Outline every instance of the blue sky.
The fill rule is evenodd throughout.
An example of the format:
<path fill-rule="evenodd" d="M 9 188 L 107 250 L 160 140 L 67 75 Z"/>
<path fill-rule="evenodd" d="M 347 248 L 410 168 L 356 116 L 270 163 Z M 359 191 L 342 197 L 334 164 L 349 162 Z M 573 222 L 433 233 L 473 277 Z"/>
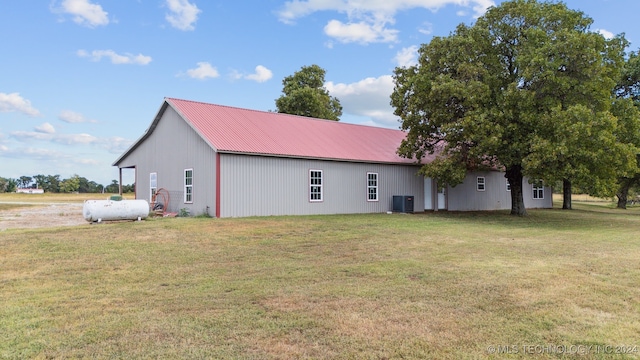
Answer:
<path fill-rule="evenodd" d="M 343 122 L 398 128 L 399 124 L 388 103 L 393 87 L 391 75 L 396 66 L 411 65 L 421 44 L 429 42 L 433 36 L 446 36 L 460 23 L 470 24 L 490 6 L 500 4 L 498 0 L 258 0 L 251 1 L 183 0 L 55 0 L 51 1 L 13 0 L 0 4 L 0 31 L 3 35 L 0 63 L 0 177 L 11 177 L 60 174 L 63 179 L 76 174 L 106 185 L 118 177 L 118 170 L 110 164 L 149 127 L 165 96 L 259 110 L 275 110 L 275 99 L 281 95 L 283 78 L 307 65 L 316 64 L 326 69 L 325 86 L 343 105 Z M 640 48 L 640 30 L 636 22 L 640 9 L 639 0 L 565 0 L 570 8 L 582 11 L 595 20 L 591 30 L 610 36 L 624 32 L 634 51 Z M 124 184 L 133 182 L 133 175 L 125 174 Z M 168 147 L 181 145 L 167 142 Z"/>

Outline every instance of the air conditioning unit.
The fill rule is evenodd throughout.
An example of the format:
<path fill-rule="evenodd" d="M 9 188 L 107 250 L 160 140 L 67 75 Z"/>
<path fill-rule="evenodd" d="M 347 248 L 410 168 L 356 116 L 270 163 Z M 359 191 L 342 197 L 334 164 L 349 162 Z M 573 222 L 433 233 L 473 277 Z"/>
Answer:
<path fill-rule="evenodd" d="M 414 196 L 406 195 L 393 195 L 392 210 L 393 212 L 408 213 L 414 213 Z"/>

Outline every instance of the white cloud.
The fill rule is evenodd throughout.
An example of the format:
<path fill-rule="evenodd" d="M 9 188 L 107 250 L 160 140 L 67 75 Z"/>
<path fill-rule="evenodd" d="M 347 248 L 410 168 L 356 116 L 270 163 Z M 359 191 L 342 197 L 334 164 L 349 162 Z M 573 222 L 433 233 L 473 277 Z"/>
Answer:
<path fill-rule="evenodd" d="M 365 116 L 371 118 L 375 124 L 387 127 L 398 127 L 398 118 L 393 114 L 393 110 L 390 104 L 390 96 L 393 91 L 394 86 L 393 77 L 389 75 L 385 75 L 377 78 L 367 78 L 358 82 L 349 84 L 328 82 L 324 85 L 331 95 L 337 97 L 343 107 L 344 113 L 360 116 Z"/>
<path fill-rule="evenodd" d="M 21 141 L 32 141 L 30 140 L 48 141 L 54 138 L 52 134 L 34 131 L 15 131 L 10 133 L 11 137 L 15 138 Z"/>
<path fill-rule="evenodd" d="M 59 160 L 62 158 L 68 158 L 68 156 L 58 151 L 50 149 L 36 148 L 29 147 L 23 148 L 11 148 L 4 146 L 0 146 L 0 155 L 10 158 L 19 159 L 44 160 Z"/>
<path fill-rule="evenodd" d="M 78 50 L 76 54 L 80 57 L 89 57 L 93 61 L 100 61 L 104 57 L 110 58 L 112 64 L 130 64 L 145 65 L 149 64 L 152 60 L 151 56 L 147 56 L 140 54 L 136 55 L 125 53 L 124 55 L 118 54 L 112 50 L 95 50 L 90 53 L 84 50 Z"/>
<path fill-rule="evenodd" d="M 37 132 L 47 134 L 54 134 L 55 132 L 55 128 L 50 123 L 46 122 L 38 126 L 33 129 Z"/>
<path fill-rule="evenodd" d="M 365 44 L 375 42 L 393 42 L 397 41 L 398 30 L 388 29 L 384 27 L 385 23 L 381 22 L 372 24 L 363 21 L 355 23 L 351 23 L 345 24 L 337 20 L 332 20 L 325 26 L 324 30 L 325 34 L 343 43 L 357 42 Z"/>
<path fill-rule="evenodd" d="M 42 125 L 35 127 L 34 131 L 16 131 L 9 133 L 10 137 L 21 142 L 29 142 L 38 141 L 73 146 L 82 146 L 84 145 L 98 147 L 106 150 L 112 154 L 121 154 L 133 144 L 133 140 L 118 137 L 100 138 L 86 133 L 74 134 L 57 134 L 53 126 L 47 122 Z M 0 132 L 0 153 L 4 152 L 7 156 L 11 152 L 18 152 L 18 150 L 14 150 L 1 143 L 6 143 L 3 136 Z M 44 152 L 49 150 L 38 149 L 38 152 L 32 152 L 39 156 Z M 58 152 L 51 151 L 52 153 L 59 154 Z M 30 153 L 25 153 L 24 156 Z"/>
<path fill-rule="evenodd" d="M 175 28 L 185 31 L 194 30 L 195 28 L 193 24 L 197 21 L 198 15 L 201 11 L 196 5 L 191 3 L 187 0 L 166 0 L 166 4 L 170 11 L 170 13 L 166 15 L 166 20 Z"/>
<path fill-rule="evenodd" d="M 399 67 L 409 67 L 417 64 L 418 60 L 418 51 L 419 47 L 416 45 L 401 49 L 396 55 L 394 59 Z"/>
<path fill-rule="evenodd" d="M 133 144 L 132 140 L 119 137 L 111 137 L 109 138 L 101 139 L 96 142 L 103 148 L 109 151 L 109 153 L 116 154 L 121 154 L 129 148 Z"/>
<path fill-rule="evenodd" d="M 63 134 L 57 135 L 52 138 L 52 141 L 58 143 L 68 145 L 86 145 L 98 142 L 98 138 L 88 134 L 82 133 L 80 134 Z"/>
<path fill-rule="evenodd" d="M 197 79 L 204 80 L 208 78 L 215 78 L 219 77 L 219 73 L 217 69 L 207 62 L 197 62 L 198 67 L 196 68 L 187 70 L 186 74 L 190 77 Z"/>
<path fill-rule="evenodd" d="M 90 165 L 94 166 L 102 164 L 101 163 L 99 160 L 95 159 L 85 159 L 79 158 L 81 159 L 72 159 L 73 163 L 83 165 Z"/>
<path fill-rule="evenodd" d="M 57 134 L 54 132 L 39 131 L 43 129 L 36 129 L 36 131 L 15 131 L 10 133 L 10 136 L 21 141 L 47 141 L 60 144 L 69 145 L 86 145 L 98 143 L 100 139 L 88 134 Z"/>
<path fill-rule="evenodd" d="M 92 3 L 88 0 L 63 0 L 59 8 L 52 8 L 53 11 L 65 13 L 73 15 L 73 21 L 78 24 L 89 27 L 94 27 L 108 24 L 109 22 L 108 13 L 102 9 L 101 5 Z"/>
<path fill-rule="evenodd" d="M 453 5 L 473 10 L 474 18 L 484 14 L 489 7 L 495 5 L 494 0 L 396 0 L 392 1 L 384 0 L 292 0 L 286 2 L 283 7 L 278 13 L 279 20 L 288 24 L 292 24 L 298 19 L 319 11 L 333 11 L 346 15 L 348 21 L 330 20 L 324 29 L 326 34 L 337 39 L 342 42 L 357 42 L 361 43 L 378 42 L 393 42 L 397 41 L 398 30 L 387 28 L 395 23 L 395 17 L 398 12 L 419 8 L 427 9 L 435 12 L 446 5 Z"/>
<path fill-rule="evenodd" d="M 431 35 L 433 32 L 433 24 L 429 22 L 425 22 L 424 24 L 423 22 L 423 27 L 422 27 L 417 30 L 421 33 L 425 35 Z"/>
<path fill-rule="evenodd" d="M 32 106 L 30 101 L 22 97 L 17 93 L 0 93 L 0 112 L 11 112 L 16 111 L 33 117 L 41 115 L 39 111 Z"/>
<path fill-rule="evenodd" d="M 58 119 L 65 122 L 70 123 L 83 123 L 88 122 L 95 123 L 98 121 L 88 119 L 83 115 L 79 113 L 69 110 L 64 110 L 58 115 Z"/>
<path fill-rule="evenodd" d="M 597 32 L 603 36 L 607 39 L 611 39 L 615 37 L 615 35 L 613 32 L 603 29 L 596 29 L 596 33 Z"/>
<path fill-rule="evenodd" d="M 249 80 L 253 80 L 257 82 L 264 82 L 270 80 L 273 76 L 273 75 L 272 71 L 265 67 L 261 65 L 257 65 L 255 69 L 255 73 L 254 74 L 246 75 L 245 78 Z"/>

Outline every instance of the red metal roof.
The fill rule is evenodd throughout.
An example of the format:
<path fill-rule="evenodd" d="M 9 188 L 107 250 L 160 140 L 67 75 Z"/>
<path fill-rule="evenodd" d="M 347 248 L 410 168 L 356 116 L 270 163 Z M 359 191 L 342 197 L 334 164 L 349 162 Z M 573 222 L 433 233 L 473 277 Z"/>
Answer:
<path fill-rule="evenodd" d="M 400 130 L 358 125 L 271 112 L 265 112 L 171 98 L 166 98 L 167 103 L 172 107 L 210 144 L 219 152 L 228 152 L 293 157 L 328 159 L 365 162 L 394 163 L 414 163 L 414 160 L 402 158 L 395 153 L 406 134 Z"/>

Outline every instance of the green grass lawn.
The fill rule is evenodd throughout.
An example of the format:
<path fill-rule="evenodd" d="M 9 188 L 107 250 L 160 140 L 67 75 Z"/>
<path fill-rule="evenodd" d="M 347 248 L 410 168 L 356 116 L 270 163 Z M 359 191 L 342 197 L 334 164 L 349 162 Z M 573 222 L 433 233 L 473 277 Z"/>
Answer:
<path fill-rule="evenodd" d="M 632 352 L 615 358 L 640 358 L 640 207 L 622 211 L 600 204 L 575 204 L 576 210 L 531 210 L 527 218 L 510 217 L 506 212 L 280 217 L 234 219 L 166 218 L 62 228 L 2 231 L 0 241 L 0 358 L 14 359 L 35 358 L 350 359 L 453 359 L 502 358 L 507 355 L 490 352 L 490 346 L 508 348 L 512 358 L 610 358 L 617 349 Z M 562 347 L 579 353 L 559 354 Z"/>

